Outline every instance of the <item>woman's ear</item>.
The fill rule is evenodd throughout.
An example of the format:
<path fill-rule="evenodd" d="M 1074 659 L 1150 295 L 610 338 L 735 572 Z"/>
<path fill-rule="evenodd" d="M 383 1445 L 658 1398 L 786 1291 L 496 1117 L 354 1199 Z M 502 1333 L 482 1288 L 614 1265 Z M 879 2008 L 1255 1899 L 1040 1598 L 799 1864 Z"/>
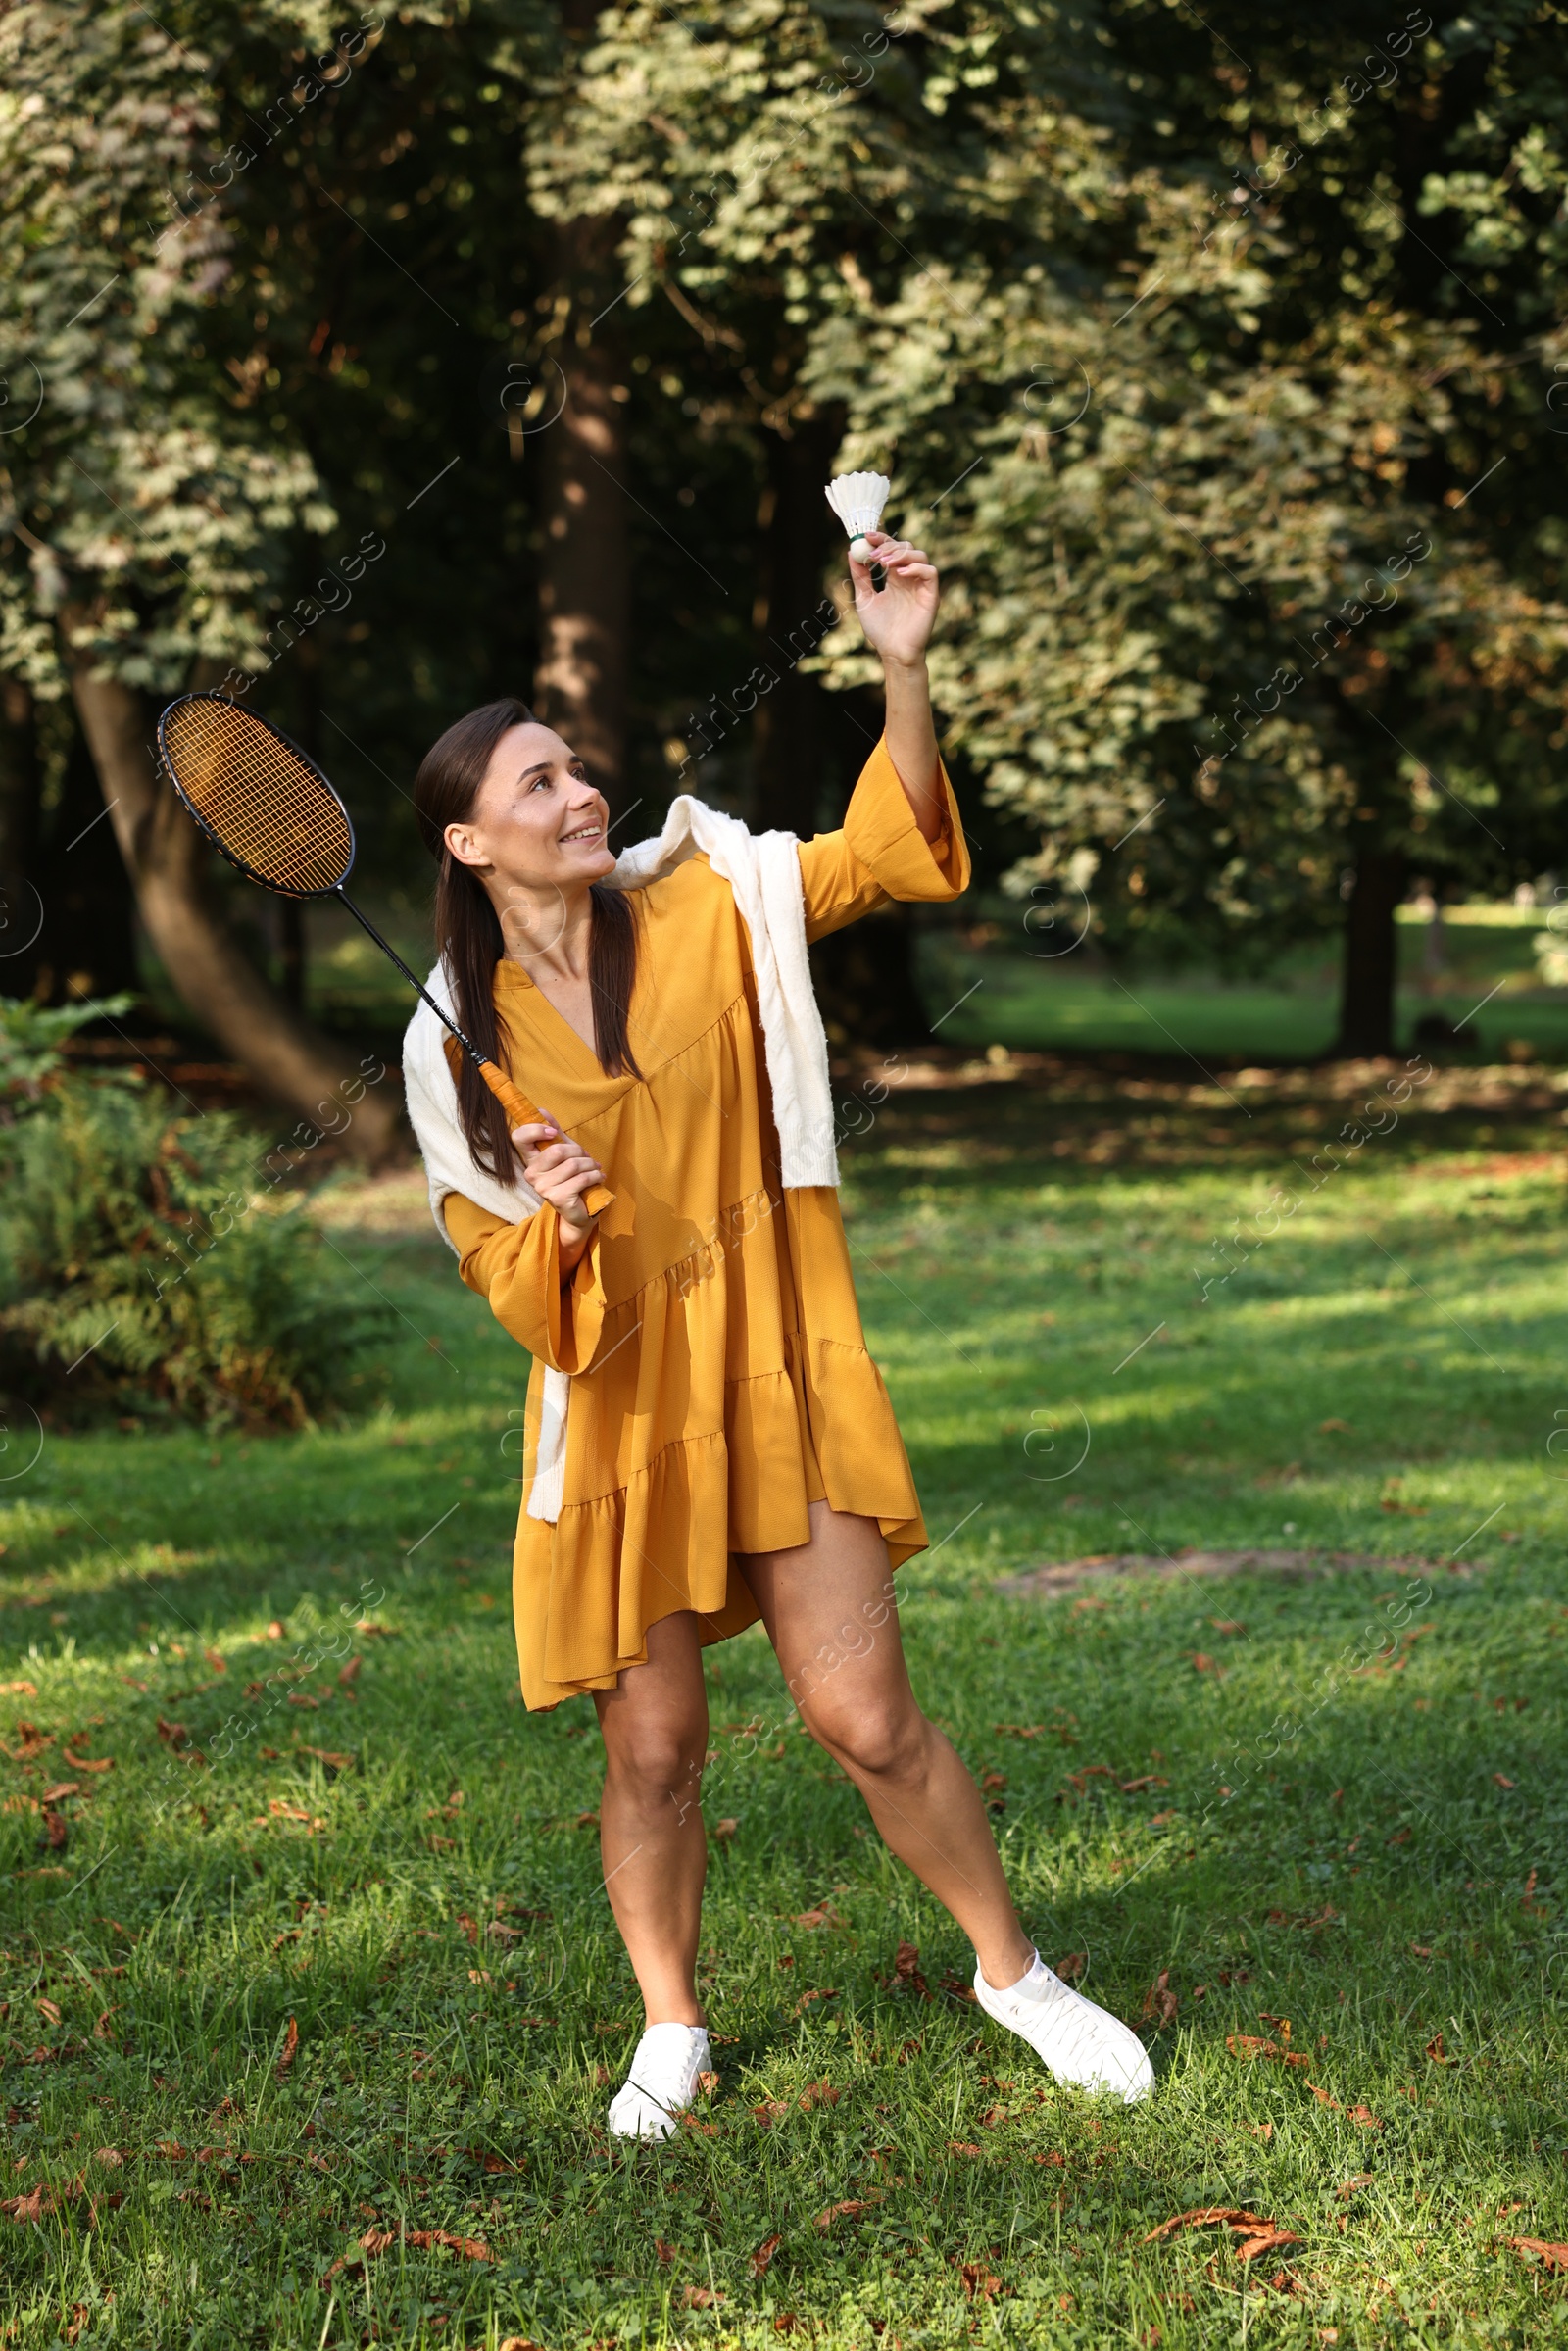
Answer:
<path fill-rule="evenodd" d="M 481 848 L 470 822 L 458 822 L 446 826 L 443 838 L 448 851 L 456 860 L 471 868 L 488 868 L 490 860 Z"/>

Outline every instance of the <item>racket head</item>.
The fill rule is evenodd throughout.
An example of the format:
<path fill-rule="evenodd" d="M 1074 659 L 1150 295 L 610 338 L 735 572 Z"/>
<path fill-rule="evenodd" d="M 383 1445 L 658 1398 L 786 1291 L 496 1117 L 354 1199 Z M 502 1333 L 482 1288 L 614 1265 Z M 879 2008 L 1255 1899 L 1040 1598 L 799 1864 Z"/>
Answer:
<path fill-rule="evenodd" d="M 339 889 L 353 867 L 356 844 L 351 819 L 338 794 L 315 761 L 270 722 L 219 693 L 180 696 L 163 711 L 157 727 L 160 756 L 177 795 L 206 838 L 244 875 L 276 894 L 300 900 Z"/>

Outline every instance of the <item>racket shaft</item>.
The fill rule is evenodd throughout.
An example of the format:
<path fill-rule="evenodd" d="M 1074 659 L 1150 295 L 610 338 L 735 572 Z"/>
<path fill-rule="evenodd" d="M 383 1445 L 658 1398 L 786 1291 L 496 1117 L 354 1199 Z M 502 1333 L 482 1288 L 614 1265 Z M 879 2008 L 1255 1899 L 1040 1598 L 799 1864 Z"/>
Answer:
<path fill-rule="evenodd" d="M 496 1063 L 476 1057 L 478 1068 L 485 1082 L 506 1112 L 509 1126 L 554 1124 L 520 1093 L 508 1075 Z M 583 1196 L 584 1205 L 590 1215 L 598 1216 L 611 1204 L 614 1196 L 601 1183 Z"/>

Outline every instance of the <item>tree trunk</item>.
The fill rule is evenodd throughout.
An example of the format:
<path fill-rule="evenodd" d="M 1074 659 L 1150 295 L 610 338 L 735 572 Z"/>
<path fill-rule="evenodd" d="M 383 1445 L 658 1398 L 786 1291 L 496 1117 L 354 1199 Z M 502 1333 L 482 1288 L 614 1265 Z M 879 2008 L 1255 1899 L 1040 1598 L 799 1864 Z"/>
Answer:
<path fill-rule="evenodd" d="M 1395 1053 L 1395 1002 L 1397 973 L 1397 933 L 1395 915 L 1406 886 L 1407 864 L 1402 851 L 1367 848 L 1359 853 L 1346 917 L 1340 1029 L 1335 1051 L 1340 1056 L 1382 1057 Z"/>
<path fill-rule="evenodd" d="M 73 1002 L 138 989 L 134 895 L 100 793 L 91 750 L 80 730 L 74 730 L 58 808 L 51 812 L 48 837 L 38 852 L 35 870 L 45 906 L 39 945 L 35 993 L 45 1002 Z"/>
<path fill-rule="evenodd" d="M 842 433 L 842 412 L 836 408 L 793 422 L 787 432 L 764 432 L 768 478 L 757 618 L 759 664 L 778 680 L 758 704 L 754 741 L 753 815 L 759 829 L 782 828 L 808 838 L 824 824 L 822 796 L 829 779 L 827 696 L 818 678 L 801 673 L 800 661 L 817 651 L 836 615 L 824 612 L 824 576 L 836 543 L 842 545 L 843 531 L 822 494 Z"/>
<path fill-rule="evenodd" d="M 629 597 L 623 405 L 615 353 L 590 322 L 613 294 L 611 266 L 616 241 L 613 221 L 594 219 L 561 222 L 556 230 L 557 270 L 573 306 L 564 335 L 551 354 L 564 375 L 564 404 L 557 420 L 540 435 L 544 538 L 539 590 L 539 661 L 533 690 L 536 712 L 583 758 L 592 780 L 618 813 L 626 773 L 626 702 Z"/>
<path fill-rule="evenodd" d="M 44 915 L 36 871 L 41 789 L 34 701 L 30 691 L 18 679 L 0 675 L 0 996 L 19 997 L 32 993 L 39 957 L 38 939 Z"/>
<path fill-rule="evenodd" d="M 335 1090 L 362 1076 L 357 1063 L 291 1015 L 224 930 L 201 888 L 206 847 L 155 763 L 151 716 L 140 695 L 120 681 L 96 673 L 92 657 L 72 656 L 69 619 L 65 639 L 74 700 L 148 937 L 183 1003 L 270 1094 L 305 1118 L 339 1116 L 342 1098 Z M 342 1137 L 350 1155 L 373 1164 L 386 1156 L 397 1134 L 400 1110 L 391 1086 L 365 1091 Z"/>

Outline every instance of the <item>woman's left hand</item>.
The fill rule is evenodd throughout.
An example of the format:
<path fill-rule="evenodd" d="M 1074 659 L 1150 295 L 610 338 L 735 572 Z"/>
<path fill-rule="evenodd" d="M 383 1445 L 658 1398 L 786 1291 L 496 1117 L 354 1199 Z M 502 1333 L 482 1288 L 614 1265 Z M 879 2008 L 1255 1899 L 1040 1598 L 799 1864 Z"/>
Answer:
<path fill-rule="evenodd" d="M 866 638 L 887 664 L 913 665 L 922 660 L 932 631 L 939 601 L 939 574 L 924 551 L 878 529 L 864 534 L 884 572 L 886 584 L 880 593 L 874 588 L 871 567 L 849 559 L 857 612 Z"/>

